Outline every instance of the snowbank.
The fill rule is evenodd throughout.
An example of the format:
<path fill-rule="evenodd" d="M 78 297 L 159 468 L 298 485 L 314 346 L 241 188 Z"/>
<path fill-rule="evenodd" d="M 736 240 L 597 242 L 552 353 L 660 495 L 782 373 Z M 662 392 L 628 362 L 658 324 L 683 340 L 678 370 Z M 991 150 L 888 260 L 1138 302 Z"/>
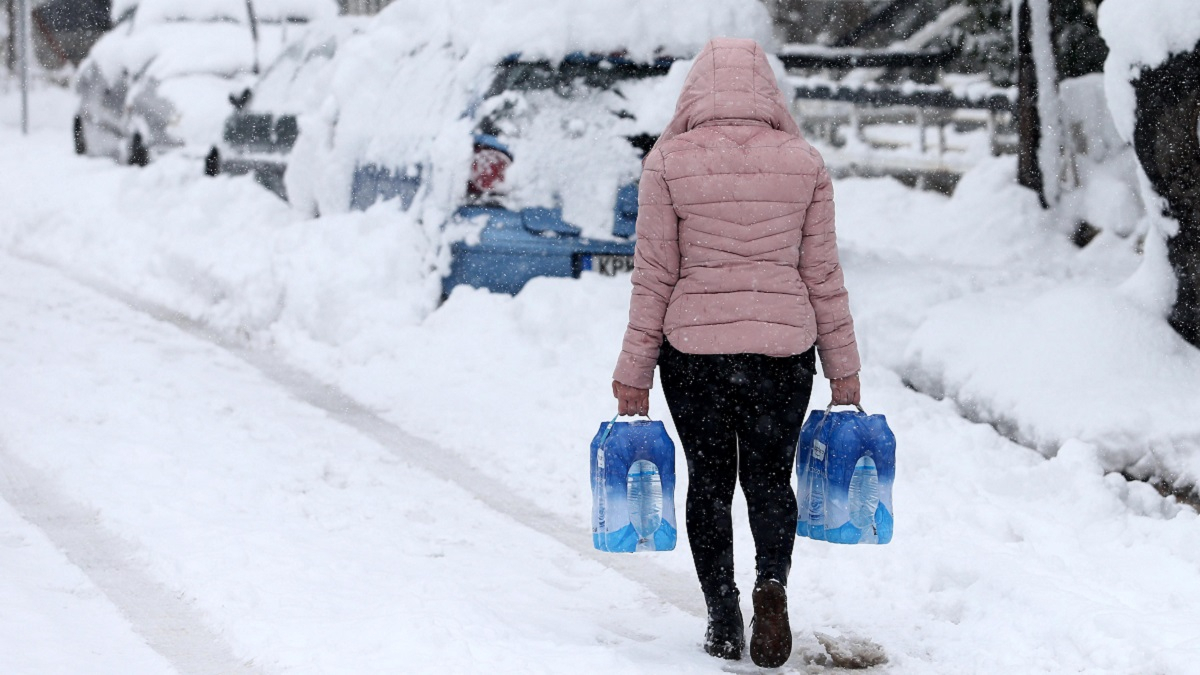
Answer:
<path fill-rule="evenodd" d="M 882 255 L 896 254 L 954 265 L 1002 266 L 1030 256 L 1039 250 L 1058 253 L 1067 251 L 1065 244 L 1042 226 L 1043 213 L 1034 193 L 1014 183 L 1015 157 L 988 158 L 960 179 L 953 196 L 948 199 L 928 193 L 915 192 L 894 181 L 850 179 L 836 182 L 837 193 L 854 184 L 856 199 L 837 199 L 839 214 L 838 244 L 848 246 L 855 251 L 868 251 Z M 843 220 L 850 220 L 851 224 L 842 227 Z"/>
<path fill-rule="evenodd" d="M 1110 51 L 1104 67 L 1108 104 L 1118 130 L 1124 139 L 1131 143 L 1134 129 L 1136 99 L 1131 82 L 1137 79 L 1142 69 L 1158 66 L 1174 54 L 1195 49 L 1200 42 L 1200 4 L 1192 0 L 1108 0 L 1100 5 L 1098 21 L 1101 33 Z"/>
<path fill-rule="evenodd" d="M 1179 338 L 1162 319 L 1109 288 L 1067 285 L 1032 298 L 1022 295 L 974 297 L 938 307 L 914 334 L 908 348 L 906 377 L 920 390 L 953 399 L 970 418 L 993 424 L 1018 440 L 1051 456 L 1072 438 L 1095 446 L 1106 471 L 1126 471 L 1141 478 L 1164 480 L 1179 487 L 1200 485 L 1200 399 L 1194 393 L 1200 378 L 1200 352 Z"/>
<path fill-rule="evenodd" d="M 168 155 L 136 175 L 101 158 L 78 164 L 75 174 L 54 174 L 36 163 L 8 182 L 22 193 L 5 204 L 12 225 L 0 233 L 0 244 L 33 256 L 73 264 L 204 321 L 229 334 L 265 341 L 267 328 L 287 325 L 319 343 L 349 344 L 366 332 L 378 335 L 420 322 L 435 306 L 440 295 L 440 276 L 434 273 L 438 245 L 422 239 L 420 228 L 408 227 L 387 209 L 298 223 L 288 206 L 246 178 L 198 179 L 195 162 Z M 73 185 L 71 201 L 45 200 L 45 188 L 65 182 Z"/>

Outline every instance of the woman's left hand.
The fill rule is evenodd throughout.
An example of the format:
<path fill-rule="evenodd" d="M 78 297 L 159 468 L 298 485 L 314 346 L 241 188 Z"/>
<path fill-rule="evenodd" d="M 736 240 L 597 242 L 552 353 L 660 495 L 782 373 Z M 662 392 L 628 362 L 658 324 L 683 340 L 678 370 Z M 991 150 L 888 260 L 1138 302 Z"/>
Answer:
<path fill-rule="evenodd" d="M 649 389 L 640 389 L 626 385 L 614 380 L 612 384 L 614 397 L 618 399 L 618 414 L 623 415 L 648 415 L 649 395 Z"/>
<path fill-rule="evenodd" d="M 857 374 L 843 378 L 830 380 L 832 392 L 832 405 L 860 405 L 860 383 L 859 376 Z"/>

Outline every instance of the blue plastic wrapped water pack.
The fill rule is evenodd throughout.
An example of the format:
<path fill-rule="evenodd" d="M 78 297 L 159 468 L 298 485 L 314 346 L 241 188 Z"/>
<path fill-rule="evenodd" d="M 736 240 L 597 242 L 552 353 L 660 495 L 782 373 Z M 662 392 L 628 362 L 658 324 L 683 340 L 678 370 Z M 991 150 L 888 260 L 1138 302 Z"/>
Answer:
<path fill-rule="evenodd" d="M 894 527 L 893 492 L 896 440 L 883 415 L 868 415 L 860 409 L 856 412 L 813 411 L 803 426 L 798 444 L 796 461 L 798 514 L 797 535 L 839 544 L 886 544 L 892 539 Z"/>
<path fill-rule="evenodd" d="M 675 485 L 675 447 L 661 421 L 619 422 L 615 419 L 602 424 L 591 444 L 592 527 L 594 548 L 610 552 L 659 551 L 674 550 L 677 539 L 677 528 L 673 497 Z"/>

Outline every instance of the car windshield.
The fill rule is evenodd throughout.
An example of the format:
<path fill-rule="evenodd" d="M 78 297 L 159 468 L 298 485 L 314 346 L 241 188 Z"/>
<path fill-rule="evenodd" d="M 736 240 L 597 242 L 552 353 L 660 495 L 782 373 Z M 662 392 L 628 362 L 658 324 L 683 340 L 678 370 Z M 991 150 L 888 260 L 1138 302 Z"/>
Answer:
<path fill-rule="evenodd" d="M 672 59 L 640 64 L 619 57 L 573 55 L 556 64 L 510 58 L 500 63 L 482 104 L 476 132 L 498 138 L 512 153 L 513 163 L 506 179 L 508 205 L 512 208 L 539 207 L 562 207 L 564 219 L 582 228 L 586 236 L 611 237 L 617 190 L 636 181 L 640 174 L 640 161 L 670 117 L 685 71 L 680 68 L 672 72 Z"/>

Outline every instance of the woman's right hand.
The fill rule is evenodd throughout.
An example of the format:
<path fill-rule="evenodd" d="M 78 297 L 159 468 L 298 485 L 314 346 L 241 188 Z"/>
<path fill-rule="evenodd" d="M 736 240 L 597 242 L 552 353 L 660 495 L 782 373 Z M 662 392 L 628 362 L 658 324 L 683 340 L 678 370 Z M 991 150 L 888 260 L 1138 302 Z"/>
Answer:
<path fill-rule="evenodd" d="M 649 389 L 640 389 L 626 385 L 614 380 L 612 384 L 614 397 L 618 399 L 618 414 L 631 416 L 638 415 L 648 415 L 649 395 Z"/>
<path fill-rule="evenodd" d="M 856 374 L 843 378 L 830 380 L 830 384 L 832 391 L 832 405 L 860 405 L 860 383 L 859 376 Z"/>

